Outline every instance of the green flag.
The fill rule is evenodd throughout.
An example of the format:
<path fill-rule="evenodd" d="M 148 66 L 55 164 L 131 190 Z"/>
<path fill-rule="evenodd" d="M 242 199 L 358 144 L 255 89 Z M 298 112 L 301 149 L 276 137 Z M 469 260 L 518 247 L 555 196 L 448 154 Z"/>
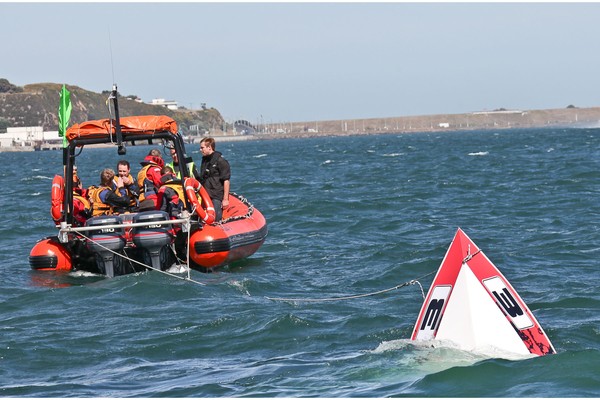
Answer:
<path fill-rule="evenodd" d="M 58 133 L 60 137 L 63 137 L 63 147 L 66 148 L 68 144 L 68 141 L 66 137 L 66 132 L 69 122 L 72 109 L 70 98 L 70 93 L 67 89 L 64 83 L 60 95 L 60 102 L 58 111 L 59 127 Z"/>

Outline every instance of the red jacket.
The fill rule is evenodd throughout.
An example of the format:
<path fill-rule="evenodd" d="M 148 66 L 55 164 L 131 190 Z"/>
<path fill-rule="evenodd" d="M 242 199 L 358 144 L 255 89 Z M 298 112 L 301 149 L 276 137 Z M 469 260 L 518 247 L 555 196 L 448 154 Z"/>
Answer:
<path fill-rule="evenodd" d="M 140 194 L 139 198 L 140 202 L 146 199 L 150 199 L 153 200 L 156 207 L 156 196 L 161 183 L 161 170 L 164 165 L 164 161 L 159 157 L 149 155 L 141 162 L 142 168 L 138 174 L 137 178 Z"/>

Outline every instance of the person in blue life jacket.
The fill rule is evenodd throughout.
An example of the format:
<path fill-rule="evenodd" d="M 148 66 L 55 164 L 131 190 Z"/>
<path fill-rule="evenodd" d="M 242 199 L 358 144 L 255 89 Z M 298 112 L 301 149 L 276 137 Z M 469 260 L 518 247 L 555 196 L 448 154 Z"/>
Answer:
<path fill-rule="evenodd" d="M 221 153 L 215 150 L 216 146 L 215 140 L 210 137 L 201 139 L 200 149 L 202 156 L 199 181 L 207 191 L 213 203 L 215 210 L 215 222 L 221 221 L 223 209 L 229 208 L 230 176 L 231 175 L 229 162 L 223 157 Z"/>
<path fill-rule="evenodd" d="M 171 162 L 164 164 L 172 168 L 173 172 L 178 179 L 182 179 L 181 171 L 179 166 L 179 162 L 177 153 L 175 149 L 171 147 L 170 154 L 172 158 Z M 192 177 L 200 181 L 200 175 L 198 171 L 194 162 L 189 157 L 187 164 L 188 171 Z"/>

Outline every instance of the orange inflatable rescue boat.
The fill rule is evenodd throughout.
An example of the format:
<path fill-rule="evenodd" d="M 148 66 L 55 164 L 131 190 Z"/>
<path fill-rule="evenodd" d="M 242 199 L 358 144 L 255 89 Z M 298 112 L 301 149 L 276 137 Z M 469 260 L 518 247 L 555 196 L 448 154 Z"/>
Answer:
<path fill-rule="evenodd" d="M 265 241 L 268 231 L 265 217 L 247 199 L 237 193 L 230 193 L 229 206 L 223 210 L 222 220 L 214 222 L 215 211 L 207 191 L 192 176 L 188 165 L 184 163 L 180 166 L 182 179 L 178 181 L 185 196 L 185 208 L 175 215 L 160 210 L 132 209 L 124 213 L 93 216 L 89 213 L 90 201 L 86 192 L 77 188 L 73 181 L 73 168 L 85 145 L 112 143 L 117 146 L 119 155 L 127 154 L 124 144 L 137 145 L 161 143 L 166 154 L 174 148 L 180 160 L 190 162 L 191 158 L 186 155 L 184 142 L 175 121 L 167 116 L 140 116 L 119 118 L 116 87 L 114 87 L 109 99 L 114 102 L 115 119 L 89 121 L 71 126 L 67 131 L 68 146 L 63 149 L 64 176 L 56 175 L 52 183 L 50 212 L 59 234 L 39 240 L 31 250 L 29 259 L 31 268 L 37 270 L 60 271 L 84 270 L 112 277 L 151 269 L 164 271 L 175 265 L 187 264 L 191 268 L 206 272 L 253 255 Z"/>

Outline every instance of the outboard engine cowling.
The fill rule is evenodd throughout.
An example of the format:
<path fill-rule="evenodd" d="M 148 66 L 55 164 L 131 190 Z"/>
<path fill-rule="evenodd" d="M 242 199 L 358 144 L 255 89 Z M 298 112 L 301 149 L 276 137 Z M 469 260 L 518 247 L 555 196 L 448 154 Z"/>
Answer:
<path fill-rule="evenodd" d="M 89 231 L 87 245 L 90 250 L 96 254 L 97 265 L 100 271 L 109 277 L 115 277 L 115 267 L 119 271 L 123 261 L 121 257 L 115 258 L 116 253 L 121 253 L 125 246 L 126 242 L 123 227 L 108 227 L 112 225 L 123 225 L 122 220 L 119 216 L 98 216 L 90 219 L 86 222 L 86 226 L 93 227 L 97 227 L 100 229 Z"/>
<path fill-rule="evenodd" d="M 147 211 L 138 213 L 133 219 L 133 223 L 148 223 L 148 226 L 138 227 L 133 227 L 133 242 L 137 247 L 145 250 L 150 259 L 151 266 L 155 269 L 159 270 L 166 269 L 167 265 L 163 269 L 160 265 L 167 264 L 168 250 L 167 246 L 172 243 L 173 239 L 171 232 L 171 225 L 167 224 L 161 224 L 160 222 L 170 220 L 169 216 L 166 212 L 160 211 Z M 161 253 L 163 253 L 161 261 Z"/>

